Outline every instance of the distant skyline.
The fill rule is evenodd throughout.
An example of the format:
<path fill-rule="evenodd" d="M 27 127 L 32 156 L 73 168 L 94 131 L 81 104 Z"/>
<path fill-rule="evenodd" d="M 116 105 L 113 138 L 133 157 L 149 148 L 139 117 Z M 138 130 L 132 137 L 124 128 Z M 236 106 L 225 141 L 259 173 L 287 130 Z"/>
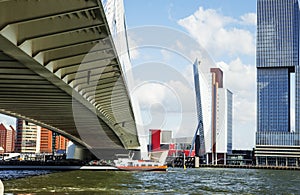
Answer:
<path fill-rule="evenodd" d="M 233 125 L 233 149 L 253 149 L 255 141 L 256 121 L 256 79 L 255 56 L 256 18 L 256 1 L 224 0 L 202 0 L 198 1 L 194 0 L 183 1 L 167 0 L 169 1 L 124 0 L 127 23 L 127 29 L 139 27 L 147 25 L 151 25 L 171 28 L 175 30 L 186 32 L 208 52 L 215 64 L 223 70 L 225 86 L 234 93 Z M 151 62 L 151 61 L 164 63 L 179 71 L 193 87 L 192 64 L 182 61 L 178 62 L 174 60 L 175 56 L 170 52 L 166 52 L 166 50 L 154 48 L 138 48 L 133 54 L 133 66 Z M 160 86 L 152 83 L 145 87 L 139 95 L 141 100 L 142 108 L 144 103 L 146 109 L 150 105 L 169 101 L 168 100 L 167 90 Z M 188 131 L 188 136 L 192 136 L 191 132 L 195 131 L 196 125 L 196 114 L 191 114 L 190 119 L 183 127 L 182 131 Z M 167 122 L 158 121 L 158 123 L 151 121 L 154 129 L 156 124 L 162 123 L 162 129 L 174 129 L 177 122 L 176 117 L 167 117 Z M 145 111 L 143 116 L 146 121 L 152 120 L 156 120 L 157 115 L 147 116 L 150 114 Z M 165 112 L 166 106 L 162 105 L 160 109 Z M 195 94 L 191 91 L 187 96 Z M 150 111 L 156 110 L 152 106 Z M 176 135 L 182 136 L 183 132 Z M 181 88 L 188 91 L 191 89 Z"/>
<path fill-rule="evenodd" d="M 186 32 L 207 51 L 216 64 L 224 70 L 224 79 L 226 87 L 234 93 L 233 149 L 251 149 L 254 145 L 256 126 L 256 104 L 255 100 L 256 94 L 255 44 L 256 22 L 256 1 L 226 0 L 193 0 L 181 1 L 169 0 L 163 1 L 153 0 L 124 0 L 126 18 L 127 20 L 127 29 L 149 25 L 154 25 L 170 27 L 175 30 Z M 141 49 L 131 53 L 133 64 L 139 64 L 144 62 L 146 57 L 148 62 L 153 60 L 154 56 L 156 60 L 163 59 L 164 64 L 172 64 L 177 71 L 182 73 L 182 75 L 193 87 L 192 74 L 192 65 L 186 61 L 172 62 L 173 55 L 162 50 L 148 49 Z M 174 100 L 168 100 L 169 92 L 162 87 L 149 84 L 144 90 L 142 87 L 137 95 L 142 94 L 143 102 L 140 104 L 149 105 L 154 103 L 159 103 L 163 101 L 170 102 Z M 165 129 L 172 129 L 177 119 L 170 116 L 161 128 Z M 15 126 L 15 118 L 0 115 L 0 121 L 7 125 L 11 125 Z M 193 132 L 196 127 L 196 113 L 184 127 Z M 173 80 L 173 84 L 178 86 L 183 83 L 179 81 Z M 186 95 L 192 96 L 191 89 L 187 89 Z M 148 116 L 149 120 L 155 119 L 154 116 L 145 115 L 145 112 L 143 117 Z M 165 107 L 157 107 L 162 111 Z M 130 44 L 134 44 L 131 40 Z"/>

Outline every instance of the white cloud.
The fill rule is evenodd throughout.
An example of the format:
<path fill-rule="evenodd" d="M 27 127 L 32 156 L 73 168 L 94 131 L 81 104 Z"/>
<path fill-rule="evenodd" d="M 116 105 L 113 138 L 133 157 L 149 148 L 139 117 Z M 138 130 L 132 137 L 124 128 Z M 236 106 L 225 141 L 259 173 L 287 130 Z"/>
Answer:
<path fill-rule="evenodd" d="M 194 14 L 178 21 L 178 24 L 185 28 L 198 42 L 214 56 L 219 55 L 245 54 L 251 56 L 255 54 L 255 41 L 254 35 L 250 32 L 244 29 L 239 28 L 235 28 L 229 27 L 234 24 L 243 23 L 247 24 L 252 23 L 254 19 L 252 14 L 245 15 L 241 17 L 242 21 L 240 21 L 230 17 L 224 16 L 215 10 L 211 9 L 204 10 L 201 6 Z"/>
<path fill-rule="evenodd" d="M 195 99 L 194 88 L 193 88 L 190 86 L 188 86 L 188 83 L 184 83 L 180 81 L 175 81 L 173 80 L 168 83 L 168 84 L 174 91 L 176 93 L 177 99 L 177 103 L 179 103 L 181 107 L 181 111 L 184 112 L 194 112 L 195 110 Z M 175 104 L 176 102 L 172 103 Z M 170 105 L 173 106 L 175 105 Z"/>
<path fill-rule="evenodd" d="M 243 64 L 241 59 L 237 58 L 228 64 L 224 62 L 218 62 L 217 65 L 223 70 L 225 86 L 234 93 L 233 124 L 233 140 L 235 148 L 244 149 L 248 149 L 254 146 L 255 131 L 256 125 L 256 75 L 256 70 L 254 66 Z"/>
<path fill-rule="evenodd" d="M 182 78 L 174 77 L 178 74 L 176 74 L 172 77 L 168 76 L 170 72 L 165 74 L 166 81 L 165 79 L 157 80 L 152 80 L 146 77 L 141 76 L 141 79 L 145 79 L 144 81 L 140 80 L 136 80 L 137 86 L 132 94 L 138 99 L 141 108 L 143 121 L 143 125 L 145 129 L 157 128 L 173 130 L 173 136 L 183 136 L 192 135 L 195 130 L 196 126 L 195 121 L 196 121 L 195 106 L 195 97 L 194 90 L 190 82 L 186 81 L 185 74 L 190 75 L 190 68 L 186 69 L 188 70 L 182 72 Z"/>
<path fill-rule="evenodd" d="M 234 104 L 235 112 L 238 113 L 235 117 L 235 120 L 239 122 L 248 122 L 255 123 L 256 113 L 255 109 L 256 85 L 256 70 L 254 66 L 248 65 L 243 64 L 241 60 L 238 58 L 227 64 L 224 62 L 218 62 L 217 65 L 223 70 L 224 76 L 224 82 L 226 87 L 234 93 Z"/>
<path fill-rule="evenodd" d="M 170 54 L 170 51 L 163 49 L 160 50 L 160 51 L 163 58 L 162 60 L 167 62 L 171 60 L 172 54 L 171 52 Z"/>
<path fill-rule="evenodd" d="M 228 64 L 222 61 L 223 62 L 217 62 L 217 66 L 221 68 L 223 70 L 225 79 L 225 85 L 234 92 L 236 93 L 240 93 L 244 91 L 246 91 L 250 93 L 255 93 L 256 88 L 256 70 L 255 66 L 243 64 L 242 60 L 239 58 L 237 58 L 233 60 Z"/>
<path fill-rule="evenodd" d="M 160 105 L 164 107 L 164 111 L 169 112 L 175 112 L 179 113 L 186 112 L 195 112 L 195 103 L 194 90 L 188 82 L 184 82 L 177 80 L 171 80 L 164 83 L 156 82 L 149 81 L 141 82 L 138 87 L 136 87 L 132 94 L 137 98 L 139 102 L 142 109 L 149 109 L 153 106 L 155 106 L 151 109 L 155 109 L 156 105 Z"/>
<path fill-rule="evenodd" d="M 138 47 L 138 42 L 137 44 L 136 39 L 132 38 L 133 35 L 128 34 L 127 39 L 129 47 L 130 58 L 134 60 L 135 59 L 139 58 L 140 52 L 139 54 Z"/>
<path fill-rule="evenodd" d="M 174 7 L 173 3 L 170 3 L 168 9 L 168 19 L 172 21 L 174 20 L 172 14 L 172 8 Z"/>
<path fill-rule="evenodd" d="M 3 123 L 7 128 L 11 125 L 12 126 L 16 129 L 15 127 L 16 123 L 16 119 L 13 117 L 8 116 L 3 114 L 0 114 L 0 121 L 1 119 L 0 123 Z"/>
<path fill-rule="evenodd" d="M 142 108 L 146 108 L 150 106 L 149 105 L 155 104 L 162 103 L 165 98 L 166 94 L 166 90 L 164 86 L 158 83 L 152 83 L 145 82 L 140 85 L 134 90 L 134 95 L 137 99 L 138 98 L 140 104 Z"/>
<path fill-rule="evenodd" d="M 243 23 L 243 24 L 250 25 L 256 25 L 257 21 L 257 14 L 253 13 L 248 13 L 244 14 L 244 15 L 240 17 Z"/>

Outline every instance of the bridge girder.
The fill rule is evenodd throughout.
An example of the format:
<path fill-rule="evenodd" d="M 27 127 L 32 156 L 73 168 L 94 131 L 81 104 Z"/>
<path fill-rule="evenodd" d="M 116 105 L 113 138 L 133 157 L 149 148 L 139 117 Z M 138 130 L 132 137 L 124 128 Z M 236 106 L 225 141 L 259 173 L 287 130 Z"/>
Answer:
<path fill-rule="evenodd" d="M 0 112 L 27 120 L 57 132 L 88 148 L 137 149 L 139 144 L 135 122 L 130 100 L 118 57 L 105 16 L 101 2 L 96 0 L 7 0 L 0 2 Z"/>

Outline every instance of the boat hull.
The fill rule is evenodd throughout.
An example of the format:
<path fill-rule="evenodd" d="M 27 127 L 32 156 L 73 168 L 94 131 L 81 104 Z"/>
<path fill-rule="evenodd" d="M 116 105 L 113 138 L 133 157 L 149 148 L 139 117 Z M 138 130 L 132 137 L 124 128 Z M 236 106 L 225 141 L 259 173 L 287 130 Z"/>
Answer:
<path fill-rule="evenodd" d="M 150 166 L 143 166 L 145 167 L 139 166 L 117 166 L 117 168 L 121 171 L 167 171 L 167 166 L 154 166 L 156 167 Z"/>

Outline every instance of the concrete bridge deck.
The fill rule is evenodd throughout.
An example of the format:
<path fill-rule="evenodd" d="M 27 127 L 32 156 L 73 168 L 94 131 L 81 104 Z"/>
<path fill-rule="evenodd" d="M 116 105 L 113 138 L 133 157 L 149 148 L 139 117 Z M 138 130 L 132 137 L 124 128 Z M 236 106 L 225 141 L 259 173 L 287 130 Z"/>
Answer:
<path fill-rule="evenodd" d="M 0 112 L 12 116 L 21 118 L 47 128 L 63 135 L 86 148 L 101 149 L 137 149 L 139 144 L 135 122 L 130 100 L 118 57 L 105 16 L 101 2 L 97 0 L 8 0 L 0 2 Z"/>

